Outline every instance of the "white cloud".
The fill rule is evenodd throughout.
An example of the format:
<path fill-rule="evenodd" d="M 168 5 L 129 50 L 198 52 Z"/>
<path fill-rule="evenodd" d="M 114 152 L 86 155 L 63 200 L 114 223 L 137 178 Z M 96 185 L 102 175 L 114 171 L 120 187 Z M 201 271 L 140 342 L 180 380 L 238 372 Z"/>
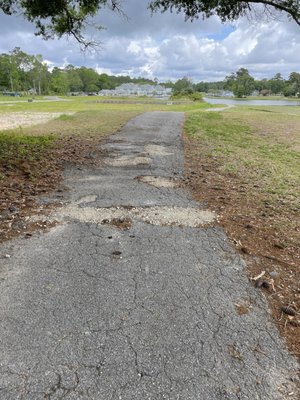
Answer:
<path fill-rule="evenodd" d="M 112 73 L 111 69 L 107 68 L 103 68 L 98 66 L 95 66 L 95 70 L 100 74 L 104 74 L 103 73 L 108 75 L 112 75 Z"/>
<path fill-rule="evenodd" d="M 130 41 L 130 42 L 127 48 L 127 52 L 132 54 L 134 55 L 138 55 L 141 51 L 142 50 L 140 44 L 136 41 Z"/>

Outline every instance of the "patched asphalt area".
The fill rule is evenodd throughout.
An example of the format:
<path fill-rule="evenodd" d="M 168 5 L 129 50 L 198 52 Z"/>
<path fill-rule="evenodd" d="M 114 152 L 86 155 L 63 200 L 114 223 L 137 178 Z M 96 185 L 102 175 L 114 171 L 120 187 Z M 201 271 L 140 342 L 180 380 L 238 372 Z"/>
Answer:
<path fill-rule="evenodd" d="M 93 399 L 97 400 L 136 399 L 204 400 L 233 399 L 299 399 L 296 384 L 297 361 L 289 354 L 271 319 L 262 293 L 251 286 L 246 276 L 245 265 L 217 224 L 217 217 L 191 199 L 190 194 L 175 184 L 183 173 L 183 155 L 181 137 L 183 113 L 146 113 L 132 120 L 116 135 L 111 136 L 102 147 L 109 152 L 105 165 L 97 169 L 69 169 L 65 175 L 65 183 L 70 189 L 62 194 L 64 205 L 49 218 L 61 222 L 48 233 L 36 234 L 28 239 L 18 239 L 1 245 L 0 290 L 0 399 Z"/>

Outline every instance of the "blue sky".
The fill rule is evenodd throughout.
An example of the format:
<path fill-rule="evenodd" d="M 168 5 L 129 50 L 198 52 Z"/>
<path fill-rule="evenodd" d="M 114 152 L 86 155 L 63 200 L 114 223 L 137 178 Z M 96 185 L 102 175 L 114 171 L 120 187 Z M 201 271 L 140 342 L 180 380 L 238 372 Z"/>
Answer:
<path fill-rule="evenodd" d="M 220 30 L 216 32 L 206 35 L 207 38 L 217 41 L 222 41 L 233 32 L 235 31 L 235 27 L 231 24 L 222 24 Z"/>
<path fill-rule="evenodd" d="M 300 72 L 300 27 L 283 16 L 279 16 L 275 19 L 262 19 L 258 20 L 243 18 L 232 24 L 222 24 L 216 16 L 205 20 L 185 21 L 184 16 L 169 12 L 152 14 L 147 8 L 148 0 L 124 0 L 123 7 L 127 19 L 109 10 L 102 10 L 93 21 L 107 28 L 99 32 L 92 30 L 86 33 L 91 35 L 102 43 L 98 51 L 83 53 L 79 48 L 77 43 L 71 39 L 50 40 L 45 41 L 34 35 L 34 27 L 20 17 L 10 17 L 0 14 L 0 53 L 7 53 L 17 46 L 29 54 L 41 54 L 50 66 L 63 66 L 69 64 L 91 67 L 109 74 L 128 74 L 132 76 L 156 77 L 159 81 L 174 80 L 187 76 L 195 82 L 222 80 L 226 76 L 242 67 L 246 67 L 255 78 L 273 77 L 279 71 L 285 78 L 293 71 Z"/>

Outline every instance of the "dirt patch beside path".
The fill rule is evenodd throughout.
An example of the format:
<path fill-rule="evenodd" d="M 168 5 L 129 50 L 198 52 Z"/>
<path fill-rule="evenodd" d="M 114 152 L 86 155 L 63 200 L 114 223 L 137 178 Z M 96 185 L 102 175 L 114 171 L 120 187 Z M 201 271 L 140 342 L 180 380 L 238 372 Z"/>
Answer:
<path fill-rule="evenodd" d="M 59 206 L 60 202 L 60 193 L 65 188 L 60 188 L 63 170 L 67 164 L 76 164 L 79 169 L 82 165 L 95 166 L 101 164 L 105 152 L 98 147 L 102 139 L 96 138 L 87 140 L 74 136 L 58 138 L 55 145 L 44 154 L 42 159 L 33 161 L 25 160 L 12 167 L 0 161 L 0 242 L 8 240 L 19 235 L 30 237 L 33 231 L 37 229 L 42 230 L 48 229 L 54 223 L 44 218 L 45 214 L 52 209 L 54 205 Z M 44 205 L 39 202 L 40 197 L 54 191 L 57 191 L 57 204 L 52 204 Z M 37 218 L 34 223 L 30 219 L 31 215 L 41 216 L 40 220 Z"/>
<path fill-rule="evenodd" d="M 185 145 L 186 167 L 183 185 L 191 190 L 195 199 L 206 203 L 213 211 L 217 212 L 219 221 L 248 265 L 248 275 L 250 280 L 259 291 L 263 291 L 269 302 L 276 323 L 281 333 L 287 340 L 291 353 L 300 358 L 300 247 L 300 229 L 297 223 L 297 217 L 292 217 L 284 203 L 280 204 L 275 208 L 270 204 L 257 201 L 260 195 L 258 191 L 255 195 L 248 195 L 254 190 L 251 183 L 226 173 L 221 173 L 218 163 L 211 157 L 206 157 L 199 143 L 185 138 Z M 292 232 L 289 224 L 285 223 L 292 218 L 295 218 L 294 229 Z"/>
<path fill-rule="evenodd" d="M 12 113 L 0 113 L 0 130 L 12 129 L 24 126 L 28 126 L 38 124 L 45 123 L 52 119 L 58 118 L 60 116 L 64 114 L 69 114 L 67 115 L 75 114 L 69 112 L 65 113 L 57 112 L 16 112 Z"/>

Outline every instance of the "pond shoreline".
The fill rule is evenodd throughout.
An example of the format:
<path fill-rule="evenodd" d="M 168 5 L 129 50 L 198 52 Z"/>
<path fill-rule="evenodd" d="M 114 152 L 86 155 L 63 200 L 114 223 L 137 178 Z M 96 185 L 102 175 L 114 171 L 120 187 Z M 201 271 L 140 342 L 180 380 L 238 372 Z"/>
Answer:
<path fill-rule="evenodd" d="M 286 100 L 251 100 L 243 99 L 239 100 L 231 99 L 217 98 L 203 97 L 203 100 L 209 104 L 217 104 L 234 105 L 249 106 L 247 105 L 258 106 L 300 106 L 300 101 L 294 100 L 296 101 Z"/>

